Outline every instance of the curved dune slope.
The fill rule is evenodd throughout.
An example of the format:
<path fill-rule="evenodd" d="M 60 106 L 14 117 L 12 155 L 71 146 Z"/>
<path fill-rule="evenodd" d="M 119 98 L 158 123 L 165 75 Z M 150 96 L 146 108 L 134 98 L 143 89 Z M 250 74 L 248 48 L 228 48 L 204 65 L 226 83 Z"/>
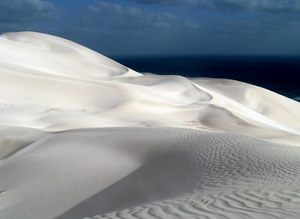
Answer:
<path fill-rule="evenodd" d="M 29 32 L 23 32 L 19 33 L 6 33 L 0 36 L 0 65 L 7 70 L 41 74 L 45 76 L 52 75 L 89 80 L 94 80 L 113 77 L 140 75 L 139 74 L 93 51 L 73 42 L 57 37 L 39 33 Z"/>
<path fill-rule="evenodd" d="M 162 76 L 151 74 L 140 74 L 97 53 L 70 41 L 49 35 L 31 32 L 6 33 L 0 36 L 0 219 L 22 218 L 27 219 L 137 218 L 184 219 L 195 218 L 300 218 L 300 104 L 268 90 L 238 81 L 222 79 L 194 78 L 190 79 L 178 76 Z"/>

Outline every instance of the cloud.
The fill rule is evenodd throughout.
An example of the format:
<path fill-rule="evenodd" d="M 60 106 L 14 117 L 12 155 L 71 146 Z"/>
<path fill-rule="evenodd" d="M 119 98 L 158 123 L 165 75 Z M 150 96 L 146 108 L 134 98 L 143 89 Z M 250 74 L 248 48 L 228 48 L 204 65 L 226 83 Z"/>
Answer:
<path fill-rule="evenodd" d="M 300 0 L 133 0 L 139 3 L 146 4 L 150 4 L 173 5 L 180 5 L 196 7 L 202 9 L 225 10 L 242 10 L 265 11 L 278 11 L 295 12 L 300 11 Z"/>
<path fill-rule="evenodd" d="M 172 13 L 162 12 L 157 13 L 149 12 L 145 10 L 135 7 L 129 6 L 124 6 L 119 4 L 113 3 L 109 3 L 102 1 L 97 1 L 96 3 L 88 6 L 89 12 L 85 17 L 86 22 L 89 21 L 94 25 L 101 27 L 102 31 L 105 29 L 109 29 L 115 32 L 132 33 L 136 34 L 153 30 L 166 30 L 171 29 L 175 30 L 184 26 L 187 28 L 195 28 L 198 26 L 196 24 L 179 18 Z"/>
<path fill-rule="evenodd" d="M 97 1 L 97 3 L 92 5 L 88 6 L 89 10 L 93 13 L 91 17 L 92 19 L 96 19 L 102 23 L 108 23 L 111 25 L 127 28 L 138 28 L 142 27 L 144 28 L 155 27 L 159 27 L 166 28 L 171 27 L 176 19 L 174 15 L 167 13 L 163 13 L 159 14 L 151 13 L 135 7 L 124 6 L 114 3 L 109 3 L 102 1 Z"/>
<path fill-rule="evenodd" d="M 91 48 L 97 48 L 102 54 L 150 54 L 171 53 L 180 47 L 179 42 L 183 42 L 186 35 L 197 32 L 200 28 L 196 21 L 189 21 L 189 19 L 180 17 L 183 15 L 171 13 L 163 8 L 159 10 L 152 10 L 140 5 L 136 6 L 131 4 L 126 4 L 126 1 L 120 3 L 97 0 L 87 6 L 80 16 L 77 24 L 72 26 L 68 33 L 72 38 L 77 37 L 76 41 L 84 42 L 83 44 Z"/>
<path fill-rule="evenodd" d="M 15 25 L 19 23 L 27 23 L 38 22 L 42 20 L 48 20 L 60 18 L 59 17 L 61 13 L 58 8 L 55 7 L 52 3 L 42 0 L 0 0 L 0 24 L 5 25 L 11 24 Z"/>

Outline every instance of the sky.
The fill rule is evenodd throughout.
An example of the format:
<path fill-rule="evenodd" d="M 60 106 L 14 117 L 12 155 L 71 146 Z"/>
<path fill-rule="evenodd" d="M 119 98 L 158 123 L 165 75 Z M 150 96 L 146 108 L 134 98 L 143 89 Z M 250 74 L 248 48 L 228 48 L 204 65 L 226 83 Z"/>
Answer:
<path fill-rule="evenodd" d="M 0 0 L 0 32 L 33 31 L 47 33 L 66 38 L 81 44 L 108 56 L 165 55 L 300 55 L 300 0 L 47 0 Z"/>

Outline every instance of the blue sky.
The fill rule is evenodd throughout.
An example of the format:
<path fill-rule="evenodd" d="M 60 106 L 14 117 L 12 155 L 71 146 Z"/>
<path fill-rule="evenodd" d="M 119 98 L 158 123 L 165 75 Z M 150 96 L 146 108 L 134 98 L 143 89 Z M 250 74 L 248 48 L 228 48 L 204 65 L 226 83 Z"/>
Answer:
<path fill-rule="evenodd" d="M 6 0 L 0 0 L 0 32 L 5 32 L 29 30 L 48 33 L 70 39 L 109 56 L 124 55 L 192 55 L 197 54 L 248 55 L 300 55 L 300 0 L 294 0 L 105 0 Z"/>

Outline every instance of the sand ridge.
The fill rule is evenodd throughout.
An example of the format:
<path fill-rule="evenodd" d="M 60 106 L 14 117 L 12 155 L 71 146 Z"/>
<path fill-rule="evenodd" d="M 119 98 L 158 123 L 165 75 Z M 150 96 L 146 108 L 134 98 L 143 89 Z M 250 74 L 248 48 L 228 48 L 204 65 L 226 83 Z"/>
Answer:
<path fill-rule="evenodd" d="M 275 142 L 295 144 L 299 141 L 300 108 L 299 103 L 262 88 L 236 81 L 221 79 L 211 79 L 199 78 L 191 80 L 178 76 L 161 76 L 150 74 L 143 75 L 119 64 L 97 53 L 72 42 L 56 37 L 43 34 L 27 32 L 5 34 L 0 37 L 1 107 L 0 121 L 3 125 L 32 128 L 49 131 L 57 131 L 80 128 L 103 127 L 148 127 L 157 126 L 180 127 L 239 133 Z"/>
<path fill-rule="evenodd" d="M 299 103 L 263 88 L 237 81 L 224 79 L 190 78 L 139 73 L 76 43 L 58 37 L 33 32 L 5 33 L 0 36 L 0 219 L 23 218 L 29 219 L 120 218 L 300 218 L 300 198 L 300 107 Z"/>

